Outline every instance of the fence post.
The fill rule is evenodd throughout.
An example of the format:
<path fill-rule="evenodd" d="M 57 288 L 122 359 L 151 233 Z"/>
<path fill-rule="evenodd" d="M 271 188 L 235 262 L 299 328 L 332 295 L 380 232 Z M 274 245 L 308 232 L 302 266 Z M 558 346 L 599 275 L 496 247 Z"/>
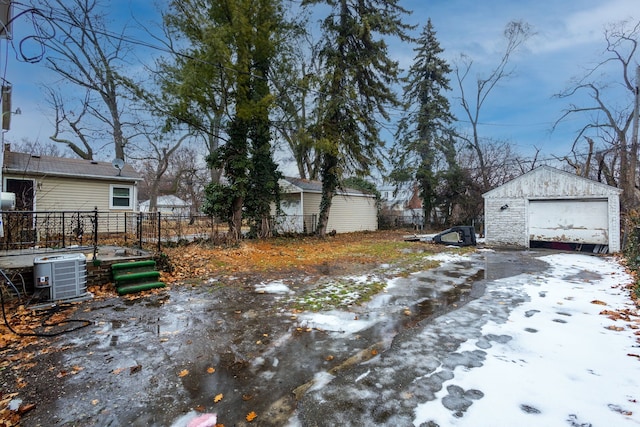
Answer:
<path fill-rule="evenodd" d="M 143 213 L 139 213 L 138 216 L 138 230 L 139 244 L 139 248 L 141 249 L 143 248 L 142 244 L 143 236 L 142 238 L 143 230 Z"/>
<path fill-rule="evenodd" d="M 157 223 L 158 233 L 157 238 L 158 236 L 157 246 L 157 250 L 159 254 L 161 251 L 161 212 L 158 211 L 157 214 L 158 221 Z"/>
<path fill-rule="evenodd" d="M 65 217 L 65 213 L 63 210 L 62 215 L 62 243 L 61 247 L 64 248 L 66 247 L 65 236 L 66 236 Z"/>
<path fill-rule="evenodd" d="M 93 259 L 95 260 L 97 256 L 98 248 L 98 228 L 99 230 L 98 223 L 98 210 L 97 205 L 95 208 L 94 206 L 93 231 L 93 236 L 94 234 L 93 243 L 94 248 L 93 251 Z"/>
<path fill-rule="evenodd" d="M 124 238 L 125 244 L 127 241 L 127 227 L 128 219 L 127 217 L 128 213 L 126 212 L 124 212 Z"/>

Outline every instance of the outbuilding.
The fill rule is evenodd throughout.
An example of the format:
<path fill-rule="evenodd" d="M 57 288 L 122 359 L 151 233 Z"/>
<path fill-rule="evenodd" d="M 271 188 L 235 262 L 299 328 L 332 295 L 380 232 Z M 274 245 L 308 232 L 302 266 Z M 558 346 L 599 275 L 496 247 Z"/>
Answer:
<path fill-rule="evenodd" d="M 320 205 L 322 194 L 322 183 L 317 181 L 288 177 L 279 180 L 280 192 L 280 207 L 282 214 L 277 219 L 276 226 L 279 232 L 311 233 L 315 232 L 320 211 Z M 376 196 L 355 189 L 346 188 L 337 190 L 332 200 L 327 226 L 328 232 L 344 233 L 360 231 L 374 231 L 378 229 Z"/>
<path fill-rule="evenodd" d="M 600 253 L 620 251 L 620 189 L 547 166 L 541 166 L 520 176 L 484 194 L 485 230 L 485 242 L 489 245 L 495 245 L 525 247 L 545 247 L 591 251 Z"/>

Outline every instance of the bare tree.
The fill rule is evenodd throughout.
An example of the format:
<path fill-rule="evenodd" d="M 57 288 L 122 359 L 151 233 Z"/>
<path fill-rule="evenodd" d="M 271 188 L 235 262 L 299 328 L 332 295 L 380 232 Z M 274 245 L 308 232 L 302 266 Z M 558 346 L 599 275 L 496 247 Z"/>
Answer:
<path fill-rule="evenodd" d="M 587 141 L 589 153 L 593 153 L 598 163 L 598 175 L 605 177 L 607 182 L 617 182 L 618 187 L 622 189 L 622 209 L 627 210 L 636 206 L 640 198 L 637 187 L 638 143 L 636 138 L 629 142 L 629 134 L 633 121 L 633 102 L 640 83 L 631 81 L 638 61 L 636 56 L 640 34 L 640 23 L 621 22 L 611 25 L 604 33 L 606 43 L 605 58 L 588 71 L 585 76 L 568 89 L 556 95 L 560 99 L 568 99 L 583 93 L 587 93 L 591 101 L 588 105 L 579 105 L 571 103 L 556 122 L 555 126 L 570 116 L 580 115 L 586 117 L 588 121 L 577 133 L 571 151 L 575 151 L 578 144 L 583 139 Z M 609 66 L 617 67 L 620 76 L 612 81 L 606 81 L 606 75 L 596 75 L 598 71 L 606 72 Z M 607 147 L 599 150 L 594 148 L 598 140 L 601 146 L 611 145 L 615 152 L 613 156 Z M 616 161 L 607 165 L 605 161 L 607 152 L 609 158 Z M 589 162 L 593 158 L 588 156 Z"/>
<path fill-rule="evenodd" d="M 470 136 L 464 139 L 470 147 L 474 150 L 480 171 L 480 178 L 485 191 L 491 189 L 490 174 L 483 150 L 482 141 L 478 129 L 481 111 L 489 95 L 499 83 L 511 77 L 513 70 L 508 68 L 511 57 L 534 34 L 528 23 L 521 21 L 512 21 L 507 24 L 504 31 L 504 36 L 507 43 L 503 54 L 497 66 L 485 77 L 477 77 L 474 93 L 466 94 L 465 83 L 472 69 L 473 63 L 472 59 L 465 55 L 461 56 L 460 61 L 453 66 L 461 94 L 459 100 L 470 123 L 472 131 Z"/>
<path fill-rule="evenodd" d="M 319 178 L 320 163 L 321 159 L 315 145 L 315 141 L 310 129 L 315 123 L 313 111 L 311 103 L 316 95 L 323 72 L 317 54 L 318 45 L 309 40 L 307 46 L 293 43 L 283 54 L 282 60 L 275 65 L 272 82 L 277 93 L 276 100 L 277 109 L 276 113 L 275 128 L 286 142 L 296 164 L 300 178 L 316 180 Z M 297 90 L 290 90 L 293 85 Z"/>
<path fill-rule="evenodd" d="M 56 130 L 51 140 L 68 145 L 75 153 L 84 158 L 93 158 L 93 152 L 89 138 L 111 140 L 116 158 L 124 159 L 128 140 L 125 134 L 125 110 L 123 89 L 131 86 L 121 84 L 128 79 L 120 71 L 129 50 L 121 34 L 114 33 L 113 28 L 107 25 L 107 14 L 97 0 L 43 0 L 36 5 L 43 13 L 49 16 L 48 22 L 55 30 L 55 34 L 44 39 L 48 54 L 47 59 L 47 66 L 61 78 L 61 83 L 69 84 L 80 89 L 85 95 L 80 102 L 80 112 L 72 118 L 68 107 L 66 111 L 63 106 L 72 103 L 51 88 L 50 92 L 56 112 Z M 96 127 L 90 136 L 80 124 L 86 121 L 94 123 Z M 67 138 L 61 137 L 65 127 L 80 141 L 80 145 Z M 100 134 L 103 129 L 108 129 L 108 137 Z"/>
<path fill-rule="evenodd" d="M 145 151 L 144 164 L 146 171 L 145 175 L 148 181 L 149 211 L 153 212 L 157 210 L 157 199 L 159 195 L 159 191 L 162 181 L 170 166 L 173 154 L 178 150 L 183 142 L 192 135 L 186 134 L 171 143 L 166 142 L 168 138 L 162 137 L 154 138 L 152 133 L 148 132 L 144 134 L 147 139 L 147 150 Z"/>
<path fill-rule="evenodd" d="M 33 155 L 55 157 L 70 157 L 70 153 L 62 151 L 60 145 L 49 142 L 50 143 L 43 143 L 37 140 L 33 141 L 23 137 L 19 142 L 11 144 L 11 151 L 23 153 L 28 153 Z"/>
<path fill-rule="evenodd" d="M 87 160 L 92 160 L 94 155 L 94 150 L 89 140 L 88 131 L 84 128 L 82 120 L 87 115 L 87 105 L 89 101 L 88 96 L 83 100 L 77 114 L 72 111 L 66 111 L 63 99 L 59 93 L 48 87 L 47 90 L 50 102 L 55 111 L 55 125 L 54 132 L 49 138 L 54 142 L 64 144 L 74 153 L 81 158 Z M 69 132 L 73 134 L 69 137 L 65 136 Z"/>
<path fill-rule="evenodd" d="M 531 160 L 524 160 L 518 156 L 514 160 L 517 165 L 519 169 L 521 174 L 528 172 L 536 168 L 538 161 L 538 157 L 540 153 L 540 148 L 533 146 L 535 150 L 535 154 L 531 158 Z"/>

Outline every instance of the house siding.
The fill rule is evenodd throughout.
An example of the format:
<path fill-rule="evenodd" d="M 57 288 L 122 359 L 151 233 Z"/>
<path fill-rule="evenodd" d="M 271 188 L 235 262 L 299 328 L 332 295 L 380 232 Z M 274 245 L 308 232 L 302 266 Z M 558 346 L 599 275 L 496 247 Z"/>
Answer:
<path fill-rule="evenodd" d="M 377 211 L 375 207 L 375 198 L 371 197 L 335 195 L 332 202 L 329 219 L 327 226 L 328 231 L 335 230 L 339 233 L 358 231 L 372 231 L 377 230 Z"/>
<path fill-rule="evenodd" d="M 77 210 L 84 211 L 94 210 L 96 208 L 100 211 L 110 211 L 114 212 L 123 211 L 132 211 L 132 209 L 117 210 L 109 208 L 110 190 L 111 185 L 131 186 L 133 189 L 134 207 L 136 194 L 135 185 L 114 181 L 106 180 L 102 181 L 94 180 L 84 180 L 80 178 L 71 179 L 56 177 L 41 177 L 37 178 L 25 176 L 16 176 L 5 173 L 4 178 L 9 179 L 34 179 L 36 183 L 35 198 L 35 208 L 39 211 L 58 211 L 62 210 L 69 211 Z"/>
<path fill-rule="evenodd" d="M 375 197 L 354 190 L 347 193 L 337 194 L 333 197 L 327 225 L 327 232 L 334 230 L 338 233 L 343 233 L 361 231 L 374 231 L 378 229 L 377 207 Z M 321 184 L 314 181 L 301 180 L 294 178 L 290 178 L 295 185 L 284 179 L 279 182 L 282 193 L 281 200 L 290 202 L 287 206 L 287 215 L 304 215 L 304 228 L 301 223 L 296 225 L 298 229 L 314 230 L 317 224 L 322 196 L 320 192 Z M 274 206 L 272 212 L 276 211 Z"/>

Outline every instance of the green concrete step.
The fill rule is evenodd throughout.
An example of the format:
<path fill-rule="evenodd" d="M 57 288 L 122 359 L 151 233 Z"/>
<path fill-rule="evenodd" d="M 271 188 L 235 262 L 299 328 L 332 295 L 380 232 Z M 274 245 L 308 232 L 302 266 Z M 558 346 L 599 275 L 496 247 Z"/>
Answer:
<path fill-rule="evenodd" d="M 155 270 L 156 264 L 154 260 L 137 261 L 113 264 L 111 270 L 113 278 L 117 291 L 120 295 L 144 291 L 150 289 L 165 287 L 165 284 L 159 280 L 160 272 Z"/>
<path fill-rule="evenodd" d="M 111 270 L 114 277 L 125 274 L 141 271 L 146 271 L 155 270 L 156 264 L 154 260 L 144 260 L 142 261 L 135 261 L 123 263 L 116 263 L 111 266 Z"/>
<path fill-rule="evenodd" d="M 156 288 L 162 288 L 166 285 L 162 282 L 147 282 L 149 283 L 144 283 L 127 285 L 121 286 L 117 288 L 118 295 L 122 295 L 131 293 L 135 293 Z"/>
<path fill-rule="evenodd" d="M 131 284 L 148 282 L 153 281 L 157 281 L 161 274 L 157 271 L 140 271 L 142 272 L 130 273 L 115 276 L 114 281 L 117 287 L 124 285 Z"/>

